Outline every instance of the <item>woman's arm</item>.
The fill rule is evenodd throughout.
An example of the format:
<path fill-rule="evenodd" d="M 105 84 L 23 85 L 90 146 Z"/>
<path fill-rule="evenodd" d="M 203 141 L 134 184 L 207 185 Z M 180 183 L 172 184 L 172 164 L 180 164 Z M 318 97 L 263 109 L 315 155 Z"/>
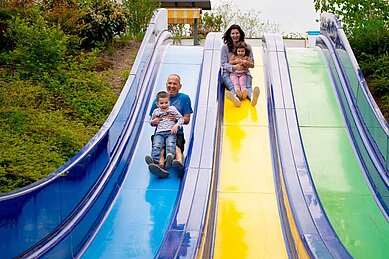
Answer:
<path fill-rule="evenodd" d="M 221 64 L 222 68 L 230 73 L 232 73 L 234 69 L 234 65 L 229 64 L 228 55 L 228 49 L 227 45 L 223 45 L 221 49 Z"/>
<path fill-rule="evenodd" d="M 254 62 L 255 64 L 254 60 L 253 51 L 250 45 L 248 43 L 247 45 L 250 50 L 250 55 L 249 56 L 252 62 L 254 68 Z"/>

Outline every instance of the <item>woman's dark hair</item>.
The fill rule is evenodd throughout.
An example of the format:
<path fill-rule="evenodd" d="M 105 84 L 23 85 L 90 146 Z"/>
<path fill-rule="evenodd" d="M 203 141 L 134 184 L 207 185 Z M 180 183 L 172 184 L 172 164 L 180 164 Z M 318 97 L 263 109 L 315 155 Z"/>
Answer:
<path fill-rule="evenodd" d="M 250 56 L 250 49 L 249 49 L 247 44 L 244 42 L 238 42 L 237 45 L 234 46 L 234 49 L 233 54 L 237 55 L 237 49 L 242 48 L 246 49 L 245 50 L 245 56 Z"/>
<path fill-rule="evenodd" d="M 245 34 L 239 25 L 235 24 L 234 24 L 230 26 L 224 34 L 222 38 L 224 43 L 225 44 L 226 44 L 229 50 L 229 52 L 233 52 L 234 46 L 231 36 L 231 32 L 233 29 L 237 29 L 239 32 L 240 36 L 239 40 L 240 42 L 244 42 L 245 40 Z"/>

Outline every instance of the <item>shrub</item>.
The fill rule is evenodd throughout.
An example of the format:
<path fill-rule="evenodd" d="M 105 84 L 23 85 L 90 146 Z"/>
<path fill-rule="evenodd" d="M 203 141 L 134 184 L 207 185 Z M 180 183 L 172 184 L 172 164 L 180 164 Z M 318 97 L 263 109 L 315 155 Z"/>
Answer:
<path fill-rule="evenodd" d="M 374 98 L 386 119 L 389 120 L 389 106 L 388 102 L 389 98 L 389 29 L 388 20 L 386 20 L 381 17 L 374 17 L 371 19 L 362 21 L 354 25 L 348 36 L 350 44 L 363 73 L 369 88 Z"/>
<path fill-rule="evenodd" d="M 354 52 L 356 56 L 360 56 L 363 53 L 367 54 L 371 54 L 377 57 L 389 52 L 389 30 L 388 23 L 381 19 L 376 18 L 371 20 L 366 20 L 360 23 L 349 33 L 348 38 Z"/>
<path fill-rule="evenodd" d="M 65 55 L 67 51 L 68 39 L 62 31 L 56 28 L 48 27 L 46 22 L 42 18 L 32 22 L 28 22 L 19 18 L 17 18 L 10 22 L 10 26 L 6 33 L 7 37 L 11 39 L 15 46 L 8 54 L 8 59 L 6 54 L 3 54 L 3 58 L 10 62 L 14 69 L 19 73 L 22 78 L 34 78 L 38 79 L 46 72 L 50 73 L 51 70 L 55 70 L 59 63 L 63 62 Z"/>
<path fill-rule="evenodd" d="M 80 35 L 82 30 L 87 26 L 82 22 L 82 17 L 86 15 L 86 10 L 81 8 L 77 3 L 71 1 L 63 0 L 56 0 L 51 3 L 43 4 L 42 6 L 44 18 L 51 26 L 58 27 L 64 32 L 68 35 L 76 36 Z"/>
<path fill-rule="evenodd" d="M 77 153 L 82 147 L 91 137 L 93 132 L 77 120 L 70 121 L 59 111 L 52 113 L 48 113 L 42 110 L 27 110 L 19 108 L 15 108 L 4 114 L 0 117 L 0 121 L 3 126 L 0 132 L 0 171 L 0 192 L 8 191 L 19 188 L 45 177 Z M 14 131 L 16 122 L 23 126 L 23 130 L 18 130 L 16 135 Z M 72 128 L 78 130 L 73 132 Z M 6 130 L 7 128 L 12 131 Z"/>
<path fill-rule="evenodd" d="M 113 2 L 109 0 L 99 0 L 87 3 L 82 7 L 85 8 L 85 16 L 81 20 L 84 26 L 81 31 L 80 35 L 83 40 L 83 47 L 97 46 L 101 43 L 105 44 L 110 42 L 115 36 L 119 36 L 125 33 L 129 15 L 127 11 L 118 4 Z"/>
<path fill-rule="evenodd" d="M 72 157 L 89 141 L 107 116 L 108 112 L 99 114 L 97 121 L 100 125 L 90 124 L 81 117 L 69 116 L 77 108 L 58 104 L 58 96 L 52 95 L 43 84 L 29 81 L 14 80 L 7 83 L 0 81 L 0 112 L 0 192 L 13 190 L 34 182 L 46 176 Z M 113 102 L 107 98 L 105 93 L 95 93 L 99 98 L 100 103 L 108 102 L 112 109 Z M 91 100 L 89 106 L 94 107 L 93 102 L 97 102 L 96 98 Z M 56 105 L 60 105 L 55 110 L 51 107 Z M 62 102 L 67 101 L 63 98 Z M 90 95 L 88 91 L 84 92 Z"/>
<path fill-rule="evenodd" d="M 198 32 L 205 37 L 209 32 L 217 32 L 221 31 L 222 22 L 222 18 L 220 14 L 211 13 L 209 12 L 205 12 L 201 17 L 199 24 Z M 191 30 L 193 31 L 192 27 Z"/>
<path fill-rule="evenodd" d="M 389 63 L 389 52 L 381 56 L 377 57 L 371 54 L 362 53 L 358 58 L 359 64 L 364 75 L 368 86 L 373 96 L 387 120 L 389 119 L 389 69 L 388 71 Z"/>
<path fill-rule="evenodd" d="M 39 17 L 39 13 L 35 5 L 34 0 L 28 0 L 24 1 L 18 0 L 0 0 L 0 51 L 8 50 L 14 47 L 12 40 L 8 38 L 5 34 L 8 29 L 9 25 L 9 21 L 10 21 L 16 17 L 20 17 L 23 19 L 27 19 L 34 20 Z"/>
<path fill-rule="evenodd" d="M 168 26 L 168 30 L 172 33 L 173 44 L 180 45 L 182 42 L 182 40 L 186 34 L 187 34 L 186 29 L 184 24 L 171 24 Z"/>

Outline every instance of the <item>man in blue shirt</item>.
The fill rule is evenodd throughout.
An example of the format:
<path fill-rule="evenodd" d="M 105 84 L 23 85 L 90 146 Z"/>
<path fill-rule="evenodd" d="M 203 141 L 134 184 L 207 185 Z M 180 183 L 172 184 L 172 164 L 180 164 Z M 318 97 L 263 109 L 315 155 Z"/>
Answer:
<path fill-rule="evenodd" d="M 191 101 L 189 96 L 185 94 L 179 92 L 182 86 L 180 77 L 176 74 L 169 74 L 166 84 L 166 89 L 169 94 L 170 100 L 170 105 L 175 106 L 184 118 L 184 125 L 186 125 L 190 122 L 190 118 L 193 111 L 191 105 Z M 172 167 L 176 169 L 178 177 L 182 177 L 184 172 L 183 159 L 183 153 L 185 144 L 184 133 L 183 129 L 181 126 L 177 133 L 177 142 L 176 146 L 175 159 L 172 163 Z M 170 174 L 166 170 L 158 165 L 153 163 L 153 161 L 146 157 L 146 162 L 148 165 L 151 173 L 160 177 L 166 177 Z M 156 99 L 154 101 L 149 114 L 150 117 L 155 108 L 157 108 L 156 103 Z M 158 120 L 154 120 L 151 124 L 153 126 L 157 126 L 159 122 Z M 169 115 L 171 120 L 177 120 L 173 115 Z M 164 150 L 161 154 L 161 159 L 164 159 Z M 159 164 L 164 164 L 161 160 Z"/>

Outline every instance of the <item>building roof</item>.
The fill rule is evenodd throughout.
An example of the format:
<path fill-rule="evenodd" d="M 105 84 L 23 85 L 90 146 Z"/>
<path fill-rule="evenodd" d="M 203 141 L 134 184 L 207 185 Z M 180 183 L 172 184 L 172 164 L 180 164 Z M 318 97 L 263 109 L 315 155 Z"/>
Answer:
<path fill-rule="evenodd" d="M 211 4 L 210 0 L 194 0 L 190 1 L 186 0 L 160 0 L 161 6 L 163 8 L 200 8 L 204 10 L 211 10 Z"/>

